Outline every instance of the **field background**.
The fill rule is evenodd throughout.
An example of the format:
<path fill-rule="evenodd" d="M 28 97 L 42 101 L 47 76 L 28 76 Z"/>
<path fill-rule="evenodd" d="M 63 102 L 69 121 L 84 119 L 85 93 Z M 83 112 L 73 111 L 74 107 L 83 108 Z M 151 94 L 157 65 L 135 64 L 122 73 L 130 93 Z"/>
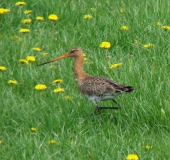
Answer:
<path fill-rule="evenodd" d="M 141 160 L 170 160 L 170 75 L 170 31 L 163 30 L 161 26 L 156 25 L 158 21 L 163 25 L 170 25 L 170 1 L 160 0 L 108 0 L 110 1 L 98 0 L 94 1 L 90 0 L 83 1 L 79 0 L 61 0 L 55 1 L 37 0 L 39 1 L 29 0 L 25 1 L 27 4 L 23 7 L 14 6 L 17 1 L 11 0 L 0 2 L 0 8 L 6 8 L 11 10 L 4 15 L 0 15 L 0 65 L 6 67 L 7 71 L 0 71 L 0 160 L 19 160 L 26 159 L 30 160 L 75 159 L 81 160 L 85 159 L 98 160 L 125 160 L 127 155 L 133 153 L 138 155 Z M 95 106 L 81 95 L 78 90 L 73 72 L 74 59 L 67 59 L 51 64 L 39 67 L 37 65 L 65 53 L 75 46 L 81 47 L 88 58 L 84 65 L 85 71 L 90 74 L 97 75 L 110 78 L 119 83 L 133 86 L 136 91 L 131 94 L 126 94 L 116 98 L 122 107 L 120 110 L 114 111 L 103 110 L 103 119 L 99 115 L 89 116 L 94 111 Z M 36 57 L 36 61 L 24 65 L 20 64 L 19 59 L 28 57 L 26 56 L 31 55 Z M 29 17 L 33 20 L 31 24 L 22 24 L 21 20 L 28 18 L 23 12 L 28 9 L 33 11 Z M 40 83 L 47 84 L 47 89 L 40 91 L 35 90 L 35 86 Z M 111 48 L 107 49 L 100 48 L 99 46 L 103 41 L 107 41 L 111 43 Z M 50 14 L 57 14 L 59 18 L 58 21 L 51 21 L 47 19 Z M 122 63 L 123 65 L 117 69 L 108 69 L 114 63 Z M 65 92 L 57 93 L 53 93 L 53 90 L 58 87 L 65 88 Z M 22 34 L 18 32 L 22 28 L 30 28 L 30 33 Z M 52 83 L 56 79 L 62 79 L 64 83 L 53 86 Z M 44 16 L 44 22 L 36 22 L 36 16 Z M 100 103 L 108 107 L 114 104 L 110 101 Z M 8 84 L 8 80 L 15 80 L 19 83 L 15 85 Z M 155 45 L 150 48 L 144 48 L 143 45 L 150 43 Z M 86 19 L 82 17 L 87 14 L 92 14 L 92 19 Z M 128 26 L 129 31 L 121 30 L 123 25 Z M 42 52 L 32 51 L 36 47 L 40 47 Z M 68 95 L 73 97 L 73 99 L 65 99 Z M 18 36 L 23 40 L 18 40 L 13 36 Z M 36 132 L 31 130 L 32 126 L 36 128 Z M 146 145 L 152 147 L 151 149 L 146 149 Z M 119 12 L 121 8 L 125 11 L 123 13 Z M 54 140 L 54 144 L 49 143 L 50 140 Z M 44 57 L 43 52 L 49 53 Z M 89 8 L 96 8 L 95 12 Z M 133 42 L 137 40 L 137 45 Z"/>

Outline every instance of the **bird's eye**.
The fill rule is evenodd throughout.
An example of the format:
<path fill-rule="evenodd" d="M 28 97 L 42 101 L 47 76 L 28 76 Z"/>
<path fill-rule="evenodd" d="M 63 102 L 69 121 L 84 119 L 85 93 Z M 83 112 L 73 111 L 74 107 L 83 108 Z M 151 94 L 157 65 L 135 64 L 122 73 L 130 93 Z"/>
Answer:
<path fill-rule="evenodd" d="M 71 54 L 75 52 L 76 50 L 77 49 L 72 49 L 69 53 Z"/>

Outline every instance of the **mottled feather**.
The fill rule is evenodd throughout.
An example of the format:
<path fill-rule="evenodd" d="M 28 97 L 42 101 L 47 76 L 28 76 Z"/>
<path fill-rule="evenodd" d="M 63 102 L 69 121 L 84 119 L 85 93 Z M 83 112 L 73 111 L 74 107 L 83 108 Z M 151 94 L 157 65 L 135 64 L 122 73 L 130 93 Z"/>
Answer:
<path fill-rule="evenodd" d="M 78 81 L 78 86 L 80 90 L 82 93 L 83 94 L 91 96 L 92 95 L 100 96 L 107 93 L 115 93 L 132 92 L 133 90 L 133 88 L 129 86 L 125 86 L 120 84 L 118 84 L 115 82 L 109 79 L 103 77 L 89 76 L 87 77 L 79 82 Z"/>

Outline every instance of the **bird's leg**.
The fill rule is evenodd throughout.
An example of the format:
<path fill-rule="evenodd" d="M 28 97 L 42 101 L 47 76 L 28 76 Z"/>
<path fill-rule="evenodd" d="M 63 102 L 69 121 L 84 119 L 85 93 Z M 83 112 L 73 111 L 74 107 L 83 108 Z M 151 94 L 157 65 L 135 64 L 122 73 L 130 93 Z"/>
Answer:
<path fill-rule="evenodd" d="M 96 108 L 94 112 L 91 114 L 96 114 L 98 112 L 100 114 L 101 114 L 101 110 L 104 109 L 119 109 L 121 107 L 108 107 L 96 106 Z"/>
<path fill-rule="evenodd" d="M 100 112 L 101 108 L 98 106 L 98 102 L 95 100 L 96 108 L 92 114 L 90 115 L 95 114 L 98 112 L 100 114 L 101 114 L 101 110 Z"/>
<path fill-rule="evenodd" d="M 91 114 L 96 114 L 98 112 L 100 114 L 101 114 L 101 110 L 104 109 L 117 109 L 121 108 L 121 107 L 116 100 L 112 99 L 114 103 L 115 103 L 119 106 L 115 107 L 108 107 L 98 106 L 98 103 L 96 103 L 96 108 L 94 112 Z"/>
<path fill-rule="evenodd" d="M 119 109 L 121 107 L 103 107 L 101 106 L 97 108 L 101 109 L 99 110 L 106 109 Z"/>
<path fill-rule="evenodd" d="M 101 111 L 101 109 L 97 104 L 96 108 L 92 114 L 91 112 L 91 115 L 96 114 L 98 112 L 100 115 L 101 113 L 100 109 Z"/>
<path fill-rule="evenodd" d="M 121 107 L 117 101 L 113 99 L 112 99 L 114 103 L 116 103 L 118 106 L 118 108 L 122 108 Z"/>
<path fill-rule="evenodd" d="M 122 107 L 115 101 L 117 100 L 112 99 L 114 103 L 115 103 L 119 106 L 115 107 L 103 107 L 99 106 L 101 107 L 98 106 L 98 107 L 100 110 L 103 109 L 118 109 Z"/>
<path fill-rule="evenodd" d="M 97 105 L 95 110 L 94 113 L 99 112 L 97 113 L 101 114 L 101 110 L 100 112 L 101 109 L 102 108 Z"/>

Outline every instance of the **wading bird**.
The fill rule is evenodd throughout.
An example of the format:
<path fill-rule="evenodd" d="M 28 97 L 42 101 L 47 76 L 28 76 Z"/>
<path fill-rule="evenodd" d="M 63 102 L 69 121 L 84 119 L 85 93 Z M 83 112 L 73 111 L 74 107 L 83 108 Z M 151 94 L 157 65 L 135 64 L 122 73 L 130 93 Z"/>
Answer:
<path fill-rule="evenodd" d="M 114 100 L 116 96 L 126 92 L 132 92 L 133 90 L 134 89 L 130 86 L 126 86 L 119 84 L 118 84 L 111 80 L 103 77 L 93 76 L 89 74 L 85 73 L 85 72 L 83 69 L 83 63 L 84 59 L 83 55 L 83 51 L 81 48 L 77 47 L 76 47 L 72 49 L 67 53 L 63 55 L 46 62 L 38 65 L 39 66 L 52 62 L 65 58 L 69 57 L 73 57 L 75 59 L 74 68 L 74 73 L 77 80 L 78 86 L 79 89 L 82 94 L 90 100 L 96 105 L 96 109 L 94 112 L 94 113 L 98 112 L 101 113 L 101 110 L 104 109 L 118 109 L 122 107 Z M 102 107 L 98 105 L 98 102 L 103 101 L 105 100 L 112 100 L 118 105 L 115 107 Z"/>

